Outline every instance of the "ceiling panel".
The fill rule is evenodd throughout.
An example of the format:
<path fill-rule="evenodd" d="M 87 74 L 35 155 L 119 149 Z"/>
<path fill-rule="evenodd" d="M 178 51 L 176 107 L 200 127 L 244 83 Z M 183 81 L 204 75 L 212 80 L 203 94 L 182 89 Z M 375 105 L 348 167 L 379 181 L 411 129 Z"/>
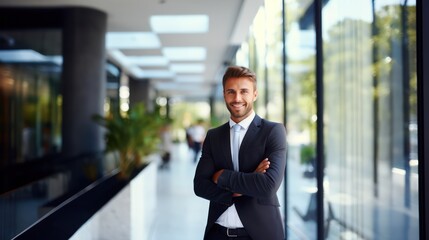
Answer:
<path fill-rule="evenodd" d="M 127 74 L 133 74 L 133 78 L 153 79 L 154 82 L 165 81 L 176 83 L 175 85 L 152 84 L 159 93 L 192 98 L 211 93 L 211 88 L 214 83 L 219 83 L 219 72 L 223 70 L 225 62 L 229 62 L 232 55 L 230 51 L 236 48 L 247 36 L 249 27 L 263 0 L 130 0 L 23 0 L 1 0 L 0 6 L 31 6 L 35 7 L 60 6 L 79 6 L 95 8 L 108 13 L 108 35 L 107 56 L 111 62 L 118 64 Z M 133 42 L 126 44 L 127 38 L 113 40 L 108 37 L 127 32 L 134 34 Z M 173 33 L 168 33 L 167 28 L 173 25 L 175 29 L 188 29 L 185 33 L 177 31 Z M 149 43 L 151 38 L 160 41 L 153 45 L 144 47 L 144 43 Z M 188 50 L 173 52 L 172 49 L 185 46 Z M 168 21 L 156 22 L 160 20 L 165 20 L 167 16 L 174 17 Z M 155 77 L 155 70 L 159 73 L 160 77 Z M 152 29 L 156 24 L 160 29 Z M 200 49 L 195 54 L 192 49 Z M 138 60 L 138 57 L 148 57 L 143 59 Z M 182 15 L 186 17 L 183 19 L 178 17 Z M 183 84 L 188 81 L 192 84 Z M 164 70 L 164 75 L 159 71 Z M 197 18 L 192 20 L 192 16 Z"/>

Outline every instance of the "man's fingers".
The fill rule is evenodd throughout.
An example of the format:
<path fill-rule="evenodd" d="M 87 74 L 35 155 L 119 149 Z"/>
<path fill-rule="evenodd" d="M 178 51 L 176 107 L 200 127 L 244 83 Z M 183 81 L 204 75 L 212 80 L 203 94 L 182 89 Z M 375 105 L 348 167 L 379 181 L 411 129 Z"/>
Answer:
<path fill-rule="evenodd" d="M 268 158 L 264 158 L 266 159 L 262 160 L 255 171 L 255 172 L 260 173 L 265 173 L 268 168 L 269 168 L 270 162 L 269 163 Z"/>
<path fill-rule="evenodd" d="M 213 182 L 216 184 L 217 184 L 217 181 L 220 175 L 222 174 L 223 170 L 222 168 L 221 170 L 220 170 L 216 172 L 215 173 L 212 177 Z"/>

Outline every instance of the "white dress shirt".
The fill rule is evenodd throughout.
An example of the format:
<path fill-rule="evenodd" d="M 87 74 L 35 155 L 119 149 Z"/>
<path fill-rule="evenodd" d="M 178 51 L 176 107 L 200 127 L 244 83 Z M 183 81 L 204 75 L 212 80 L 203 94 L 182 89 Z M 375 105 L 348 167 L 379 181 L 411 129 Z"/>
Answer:
<path fill-rule="evenodd" d="M 244 227 L 238 215 L 237 211 L 235 207 L 235 204 L 232 204 L 216 221 L 216 223 L 225 227 L 232 228 L 242 228 Z M 241 127 L 239 140 L 240 146 L 243 139 L 249 127 L 255 116 L 255 113 L 252 109 L 252 113 L 249 116 L 238 123 Z M 232 120 L 230 118 L 229 122 L 230 128 L 230 135 L 231 149 L 233 149 L 232 145 L 233 131 L 233 127 L 236 123 Z M 232 156 L 232 152 L 231 150 L 231 154 Z"/>

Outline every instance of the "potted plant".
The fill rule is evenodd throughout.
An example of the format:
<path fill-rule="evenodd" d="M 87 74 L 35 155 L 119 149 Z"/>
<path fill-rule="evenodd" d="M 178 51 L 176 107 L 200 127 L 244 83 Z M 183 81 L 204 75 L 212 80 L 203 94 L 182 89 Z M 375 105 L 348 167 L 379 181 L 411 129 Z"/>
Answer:
<path fill-rule="evenodd" d="M 159 131 L 165 121 L 160 115 L 158 110 L 151 112 L 147 112 L 143 103 L 139 103 L 132 107 L 125 116 L 122 116 L 118 113 L 105 116 L 95 115 L 94 120 L 107 129 L 105 136 L 106 142 L 106 152 L 111 152 L 118 153 L 114 156 L 119 156 L 118 160 L 119 164 L 120 176 L 123 178 L 128 178 L 134 169 L 144 164 L 143 158 L 156 150 L 159 140 Z"/>

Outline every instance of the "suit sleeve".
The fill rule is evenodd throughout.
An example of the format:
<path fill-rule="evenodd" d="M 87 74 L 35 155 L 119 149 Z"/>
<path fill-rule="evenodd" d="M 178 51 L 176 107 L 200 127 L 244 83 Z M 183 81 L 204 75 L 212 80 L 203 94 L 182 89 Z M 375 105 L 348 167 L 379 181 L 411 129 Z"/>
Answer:
<path fill-rule="evenodd" d="M 268 198 L 274 196 L 277 192 L 283 179 L 286 165 L 286 134 L 284 126 L 280 124 L 275 124 L 268 135 L 266 151 L 268 159 L 270 162 L 270 166 L 265 173 L 249 173 L 237 172 L 225 169 L 218 179 L 218 186 L 223 189 L 234 192 L 253 197 L 264 198 Z"/>
<path fill-rule="evenodd" d="M 202 155 L 198 163 L 195 174 L 194 179 L 194 191 L 197 196 L 228 206 L 232 205 L 232 192 L 226 190 L 218 187 L 212 180 L 212 177 L 215 172 L 219 170 L 215 166 L 213 158 L 213 154 L 211 152 L 211 136 L 210 131 L 207 134 L 203 144 Z"/>

